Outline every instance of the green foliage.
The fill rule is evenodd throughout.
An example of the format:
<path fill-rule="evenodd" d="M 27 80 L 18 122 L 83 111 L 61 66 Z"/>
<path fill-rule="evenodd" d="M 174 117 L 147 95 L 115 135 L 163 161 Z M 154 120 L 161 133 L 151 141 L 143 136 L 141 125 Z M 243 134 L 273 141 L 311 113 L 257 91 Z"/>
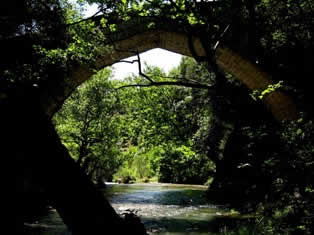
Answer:
<path fill-rule="evenodd" d="M 119 112 L 120 106 L 117 100 L 110 84 L 108 80 L 111 75 L 111 71 L 107 69 L 101 71 L 92 79 L 77 89 L 65 103 L 62 109 L 55 117 L 56 128 L 64 144 L 69 149 L 72 156 L 90 175 L 97 171 L 100 172 L 99 167 L 103 171 L 102 175 L 107 174 L 107 179 L 111 179 L 113 175 L 121 163 L 119 157 L 120 150 L 117 145 L 119 129 L 118 125 L 115 121 L 117 117 L 115 114 Z"/>
<path fill-rule="evenodd" d="M 313 200 L 314 196 L 313 192 L 313 173 L 314 135 L 313 137 L 314 129 L 313 120 L 305 115 L 301 115 L 299 119 L 295 121 L 286 122 L 283 128 L 276 128 L 265 125 L 257 131 L 252 132 L 247 129 L 246 132 L 251 142 L 247 145 L 246 152 L 251 156 L 249 162 L 253 165 L 259 161 L 262 163 L 258 166 L 262 169 L 264 175 L 271 178 L 271 182 L 270 187 L 266 193 L 264 204 L 259 204 L 260 210 L 260 214 L 259 221 L 256 228 L 259 234 L 310 234 L 313 230 L 313 221 L 312 217 L 314 209 Z M 260 148 L 257 148 L 257 143 L 261 144 L 264 138 L 270 135 L 274 130 L 277 134 L 278 138 L 273 140 L 272 151 L 268 152 L 265 156 L 260 155 Z M 255 156 L 257 159 L 252 161 Z M 270 143 L 265 146 L 269 147 Z"/>
<path fill-rule="evenodd" d="M 258 100 L 256 99 L 260 99 L 260 100 L 264 99 L 265 96 L 279 89 L 284 87 L 283 82 L 284 81 L 279 81 L 278 83 L 274 84 L 272 84 L 268 85 L 266 89 L 260 90 L 254 90 L 252 94 L 250 94 L 252 98 L 256 101 Z"/>
<path fill-rule="evenodd" d="M 314 129 L 313 120 L 307 115 L 303 115 L 296 121 L 285 122 L 283 126 L 273 125 L 269 123 L 243 127 L 237 131 L 237 135 L 230 141 L 238 140 L 234 144 L 240 146 L 237 151 L 232 151 L 232 158 L 228 158 L 229 153 L 226 153 L 227 160 L 232 162 L 231 166 L 236 164 L 238 168 L 224 168 L 225 177 L 220 180 L 225 194 L 229 188 L 229 184 L 237 185 L 238 181 L 247 182 L 247 186 L 241 188 L 241 197 L 246 199 L 237 208 L 242 211 L 256 211 L 258 216 L 250 234 L 311 234 L 313 230 L 313 213 L 314 209 L 313 202 L 313 160 L 314 148 L 313 137 Z M 241 233 L 237 230 L 232 229 L 232 232 L 227 229 L 225 234 L 236 234 Z M 238 199 L 231 204 L 237 205 Z M 238 194 L 233 194 L 234 199 Z M 237 159 L 233 159 L 236 154 Z"/>
<path fill-rule="evenodd" d="M 198 127 L 198 118 L 202 117 L 203 109 L 194 100 L 193 90 L 187 88 L 173 87 L 154 87 L 142 89 L 123 89 L 113 90 L 112 87 L 124 86 L 125 81 L 110 80 L 110 70 L 103 70 L 92 79 L 83 85 L 67 100 L 62 109 L 55 118 L 57 129 L 64 143 L 70 151 L 72 155 L 89 175 L 101 166 L 103 170 L 100 175 L 109 179 L 113 176 L 118 181 L 127 182 L 137 180 L 145 180 L 156 177 L 163 181 L 182 183 L 205 183 L 209 178 L 208 169 L 213 170 L 214 164 L 203 154 L 196 154 L 193 149 L 191 137 Z M 156 81 L 161 81 L 166 75 L 159 69 L 155 67 L 146 67 L 144 71 Z M 179 75 L 188 70 L 190 65 L 184 59 L 185 69 L 180 68 L 175 72 Z M 129 77 L 129 82 L 142 82 L 140 77 Z M 192 72 L 185 77 L 192 76 Z"/>
<path fill-rule="evenodd" d="M 159 166 L 158 173 L 159 181 L 163 182 L 180 183 L 185 183 L 204 184 L 209 177 L 209 172 L 213 170 L 214 164 L 208 160 L 207 156 L 196 154 L 190 147 L 182 145 L 177 147 L 170 145 L 164 155 L 159 160 Z"/>
<path fill-rule="evenodd" d="M 213 171 L 214 167 L 213 163 L 203 154 L 196 154 L 194 149 L 192 137 L 201 123 L 199 119 L 208 114 L 208 107 L 203 105 L 200 99 L 207 99 L 207 93 L 194 89 L 170 86 L 168 87 L 151 87 L 139 89 L 130 88 L 119 91 L 120 100 L 125 106 L 123 121 L 127 123 L 124 133 L 123 139 L 133 146 L 139 146 L 138 154 L 132 158 L 132 166 L 135 172 L 134 177 L 139 178 L 145 177 L 158 176 L 159 180 L 165 182 L 190 183 L 198 183 L 203 184 L 208 180 L 209 174 L 207 170 Z M 193 80 L 191 79 L 201 80 L 208 76 L 203 70 L 204 77 L 200 76 L 194 78 L 196 70 L 201 71 L 202 68 L 197 66 L 194 60 L 184 58 L 179 67 L 170 72 L 170 76 L 179 79 Z M 153 67 L 146 67 L 144 71 L 146 75 L 150 76 L 154 81 L 162 81 L 166 75 L 160 69 Z M 130 77 L 128 83 L 144 83 L 141 77 Z M 145 174 L 141 174 L 141 166 L 137 163 L 146 162 Z M 194 173 L 198 170 L 198 174 Z"/>
<path fill-rule="evenodd" d="M 282 172 L 280 177 L 281 181 L 274 186 L 276 191 L 276 196 L 282 198 L 269 206 L 266 210 L 268 212 L 276 207 L 280 214 L 275 218 L 276 214 L 272 214 L 276 221 L 275 228 L 282 233 L 286 231 L 290 233 L 296 233 L 311 234 L 314 228 L 313 219 L 314 206 L 313 201 L 314 195 L 313 191 L 314 185 L 312 180 L 314 176 L 313 172 L 314 168 L 313 160 L 314 148 L 314 135 L 313 137 L 314 129 L 313 120 L 304 115 L 296 121 L 288 123 L 286 127 L 281 131 L 280 136 L 285 145 L 287 166 L 288 172 Z"/>
<path fill-rule="evenodd" d="M 55 118 L 58 131 L 64 143 L 70 151 L 72 156 L 85 170 L 89 174 L 102 166 L 101 176 L 109 179 L 113 176 L 116 181 L 127 182 L 137 180 L 146 181 L 151 178 L 158 177 L 160 181 L 167 182 L 204 184 L 208 181 L 209 173 L 214 171 L 215 166 L 205 154 L 195 152 L 191 138 L 201 123 L 198 119 L 208 114 L 207 108 L 197 101 L 206 93 L 198 92 L 188 88 L 176 87 L 150 87 L 143 89 L 126 88 L 115 90 L 111 87 L 122 87 L 127 81 L 110 80 L 110 70 L 103 70 L 91 80 L 83 85 L 68 99 L 60 113 Z M 189 73 L 184 72 L 196 68 L 195 62 L 185 59 L 175 73 L 180 77 L 186 73 L 185 80 L 190 78 L 194 72 Z M 156 81 L 162 81 L 166 75 L 159 69 L 155 67 L 146 67 L 144 71 Z M 129 83 L 142 83 L 142 78 L 134 76 L 127 79 Z"/>
<path fill-rule="evenodd" d="M 123 165 L 120 167 L 118 171 L 114 176 L 115 181 L 120 181 L 126 183 L 127 183 L 132 180 L 133 181 L 135 180 L 144 181 L 147 179 L 151 178 L 155 175 L 150 162 L 151 160 L 149 157 L 146 153 L 142 153 L 138 147 L 129 147 L 127 151 L 123 152 L 122 157 L 123 161 Z"/>

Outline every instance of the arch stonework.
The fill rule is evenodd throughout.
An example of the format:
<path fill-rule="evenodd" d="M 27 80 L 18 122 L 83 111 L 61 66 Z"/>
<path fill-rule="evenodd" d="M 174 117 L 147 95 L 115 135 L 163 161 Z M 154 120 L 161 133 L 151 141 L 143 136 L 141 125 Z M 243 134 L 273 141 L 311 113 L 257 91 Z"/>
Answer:
<path fill-rule="evenodd" d="M 161 48 L 187 56 L 192 56 L 190 49 L 188 36 L 183 33 L 173 32 L 155 29 L 142 32 L 126 38 L 118 38 L 114 40 L 114 50 L 109 50 L 96 60 L 96 68 L 100 69 L 113 64 L 121 60 L 134 55 L 134 51 L 141 53 L 156 48 Z M 216 50 L 216 59 L 217 63 L 222 70 L 231 74 L 244 84 L 251 90 L 260 89 L 266 89 L 268 85 L 272 84 L 271 76 L 263 71 L 256 65 L 245 59 L 241 56 L 227 47 L 219 46 Z M 74 89 L 92 76 L 94 72 L 86 65 L 73 65 L 70 70 L 69 77 L 61 83 L 57 89 L 48 93 L 53 95 L 46 99 L 45 108 L 47 114 L 51 117 L 59 109 L 66 98 L 71 94 Z M 275 91 L 265 96 L 263 102 L 277 121 L 296 119 L 297 113 L 295 104 L 289 96 L 280 91 Z M 195 52 L 200 56 L 207 56 L 198 37 L 192 37 L 192 41 L 194 46 Z"/>

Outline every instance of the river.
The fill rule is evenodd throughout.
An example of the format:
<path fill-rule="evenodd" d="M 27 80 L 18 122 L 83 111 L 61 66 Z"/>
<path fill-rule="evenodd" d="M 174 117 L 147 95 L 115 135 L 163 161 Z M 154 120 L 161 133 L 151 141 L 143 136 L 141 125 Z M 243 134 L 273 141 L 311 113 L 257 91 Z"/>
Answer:
<path fill-rule="evenodd" d="M 211 234 L 218 234 L 216 226 L 218 222 L 213 222 L 223 215 L 226 211 L 222 208 L 208 203 L 205 196 L 206 187 L 197 185 L 160 184 L 159 183 L 139 184 L 116 184 L 108 183 L 104 193 L 112 205 L 118 213 L 123 213 L 131 211 L 139 216 L 144 224 L 149 234 L 174 235 L 183 235 L 188 234 L 192 235 Z M 31 234 L 46 235 L 66 235 L 70 234 L 55 210 L 52 209 L 46 216 L 42 216 L 33 224 L 26 224 L 35 231 L 37 228 L 37 232 Z"/>

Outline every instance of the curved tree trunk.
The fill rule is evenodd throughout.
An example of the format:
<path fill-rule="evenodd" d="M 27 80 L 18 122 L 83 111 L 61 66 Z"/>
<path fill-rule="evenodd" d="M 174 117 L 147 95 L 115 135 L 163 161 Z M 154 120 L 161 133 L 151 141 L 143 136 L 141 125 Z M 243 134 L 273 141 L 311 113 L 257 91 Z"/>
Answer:
<path fill-rule="evenodd" d="M 16 201 L 23 201 L 25 193 L 27 195 L 27 188 L 25 188 L 25 180 L 31 185 L 36 185 L 48 195 L 48 199 L 57 210 L 64 222 L 74 235 L 80 234 L 84 235 L 95 234 L 146 234 L 142 224 L 125 222 L 114 210 L 109 203 L 93 184 L 69 155 L 67 150 L 62 144 L 57 134 L 51 121 L 47 120 L 45 114 L 40 110 L 39 101 L 36 90 L 26 89 L 9 95 L 8 99 L 0 100 L 0 107 L 2 111 L 1 120 L 0 120 L 2 135 L 7 137 L 2 144 L 5 148 L 2 153 L 3 157 L 5 152 L 15 159 L 14 165 L 17 166 L 16 179 Z M 23 210 L 22 205 L 16 212 L 18 224 L 23 222 Z M 21 231 L 22 224 L 16 227 Z"/>

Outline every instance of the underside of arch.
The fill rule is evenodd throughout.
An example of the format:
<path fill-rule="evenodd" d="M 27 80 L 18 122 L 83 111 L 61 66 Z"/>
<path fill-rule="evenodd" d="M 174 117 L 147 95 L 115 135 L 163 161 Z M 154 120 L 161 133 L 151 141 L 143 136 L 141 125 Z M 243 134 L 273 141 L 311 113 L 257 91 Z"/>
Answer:
<path fill-rule="evenodd" d="M 141 53 L 156 48 L 161 48 L 187 56 L 193 56 L 190 49 L 188 36 L 182 33 L 165 31 L 166 30 L 149 30 L 126 38 L 116 39 L 113 44 L 113 49 L 106 52 L 96 60 L 96 67 L 99 69 L 109 66 L 121 60 L 135 55 L 134 52 Z M 216 59 L 217 63 L 223 71 L 231 74 L 244 84 L 251 90 L 262 89 L 266 89 L 268 85 L 272 84 L 270 75 L 264 72 L 256 65 L 245 59 L 227 47 L 220 46 L 216 50 Z M 60 84 L 56 91 L 50 91 L 49 94 L 57 94 L 48 100 L 48 104 L 45 104 L 47 114 L 51 117 L 60 107 L 66 98 L 71 94 L 74 89 L 93 75 L 93 71 L 86 65 L 74 65 L 71 68 L 69 77 Z M 265 96 L 263 100 L 265 104 L 275 118 L 280 121 L 285 120 L 291 120 L 296 119 L 297 115 L 296 107 L 291 98 L 282 92 L 277 90 Z M 206 53 L 198 37 L 192 37 L 192 41 L 196 54 L 200 56 L 206 56 Z"/>

